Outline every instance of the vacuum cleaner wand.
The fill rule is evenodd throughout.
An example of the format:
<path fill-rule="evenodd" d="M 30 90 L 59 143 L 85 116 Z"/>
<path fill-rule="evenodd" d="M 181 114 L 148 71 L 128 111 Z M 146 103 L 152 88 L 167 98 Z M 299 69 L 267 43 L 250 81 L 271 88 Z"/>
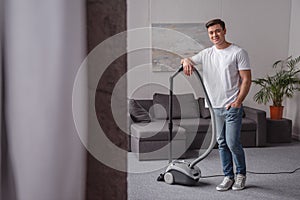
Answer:
<path fill-rule="evenodd" d="M 173 124 L 172 120 L 173 106 L 173 80 L 182 70 L 183 72 L 183 65 L 181 65 L 181 66 L 174 74 L 170 76 L 169 81 L 170 85 L 169 94 L 170 95 L 169 98 L 169 135 L 168 139 L 169 143 L 169 163 L 173 162 L 172 161 L 172 146 L 171 139 L 172 141 Z"/>

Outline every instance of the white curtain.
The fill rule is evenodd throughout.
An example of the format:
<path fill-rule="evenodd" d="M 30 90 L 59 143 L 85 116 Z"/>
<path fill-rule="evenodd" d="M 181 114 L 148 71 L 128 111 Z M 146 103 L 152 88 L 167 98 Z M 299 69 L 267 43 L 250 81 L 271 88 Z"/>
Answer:
<path fill-rule="evenodd" d="M 4 10 L 4 24 L 2 28 L 4 36 L 4 46 L 2 54 L 5 62 L 2 66 L 3 72 L 4 93 L 2 97 L 4 111 L 5 129 L 1 136 L 1 200 L 80 200 L 85 198 L 85 150 L 78 137 L 72 115 L 72 94 L 74 79 L 85 54 L 85 0 L 29 0 L 25 1 L 15 0 L 2 0 L 1 10 Z"/>

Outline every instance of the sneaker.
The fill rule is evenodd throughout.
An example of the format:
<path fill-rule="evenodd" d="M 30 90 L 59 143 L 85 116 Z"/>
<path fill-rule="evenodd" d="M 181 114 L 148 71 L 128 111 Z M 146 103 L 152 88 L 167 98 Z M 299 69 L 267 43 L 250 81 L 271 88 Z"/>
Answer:
<path fill-rule="evenodd" d="M 246 176 L 241 174 L 237 174 L 235 182 L 232 188 L 234 190 L 243 190 L 245 188 Z"/>
<path fill-rule="evenodd" d="M 229 190 L 232 186 L 234 182 L 234 180 L 227 176 L 225 177 L 224 178 L 221 184 L 219 184 L 216 188 L 217 191 L 224 191 Z"/>

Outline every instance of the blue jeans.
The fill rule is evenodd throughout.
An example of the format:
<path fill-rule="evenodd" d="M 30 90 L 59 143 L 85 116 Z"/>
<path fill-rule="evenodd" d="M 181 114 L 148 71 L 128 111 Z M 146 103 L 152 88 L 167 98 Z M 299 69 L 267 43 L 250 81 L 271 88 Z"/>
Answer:
<path fill-rule="evenodd" d="M 226 111 L 226 108 L 215 108 L 214 111 L 216 119 L 216 133 L 217 141 L 219 146 L 219 150 L 223 171 L 225 176 L 229 176 L 230 178 L 234 178 L 233 165 L 234 161 L 236 168 L 236 174 L 241 174 L 246 175 L 246 167 L 245 156 L 243 148 L 240 142 L 240 132 L 242 123 L 243 107 L 237 108 L 232 107 Z"/>

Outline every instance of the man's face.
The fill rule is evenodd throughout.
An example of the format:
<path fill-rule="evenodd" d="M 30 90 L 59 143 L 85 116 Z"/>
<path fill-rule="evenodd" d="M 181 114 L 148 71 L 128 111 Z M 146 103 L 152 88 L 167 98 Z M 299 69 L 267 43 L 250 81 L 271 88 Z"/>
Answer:
<path fill-rule="evenodd" d="M 220 24 L 215 24 L 217 25 L 210 26 L 207 31 L 208 31 L 208 33 L 210 40 L 213 44 L 218 45 L 216 46 L 223 44 L 225 41 L 226 28 L 224 29 L 223 30 Z"/>

